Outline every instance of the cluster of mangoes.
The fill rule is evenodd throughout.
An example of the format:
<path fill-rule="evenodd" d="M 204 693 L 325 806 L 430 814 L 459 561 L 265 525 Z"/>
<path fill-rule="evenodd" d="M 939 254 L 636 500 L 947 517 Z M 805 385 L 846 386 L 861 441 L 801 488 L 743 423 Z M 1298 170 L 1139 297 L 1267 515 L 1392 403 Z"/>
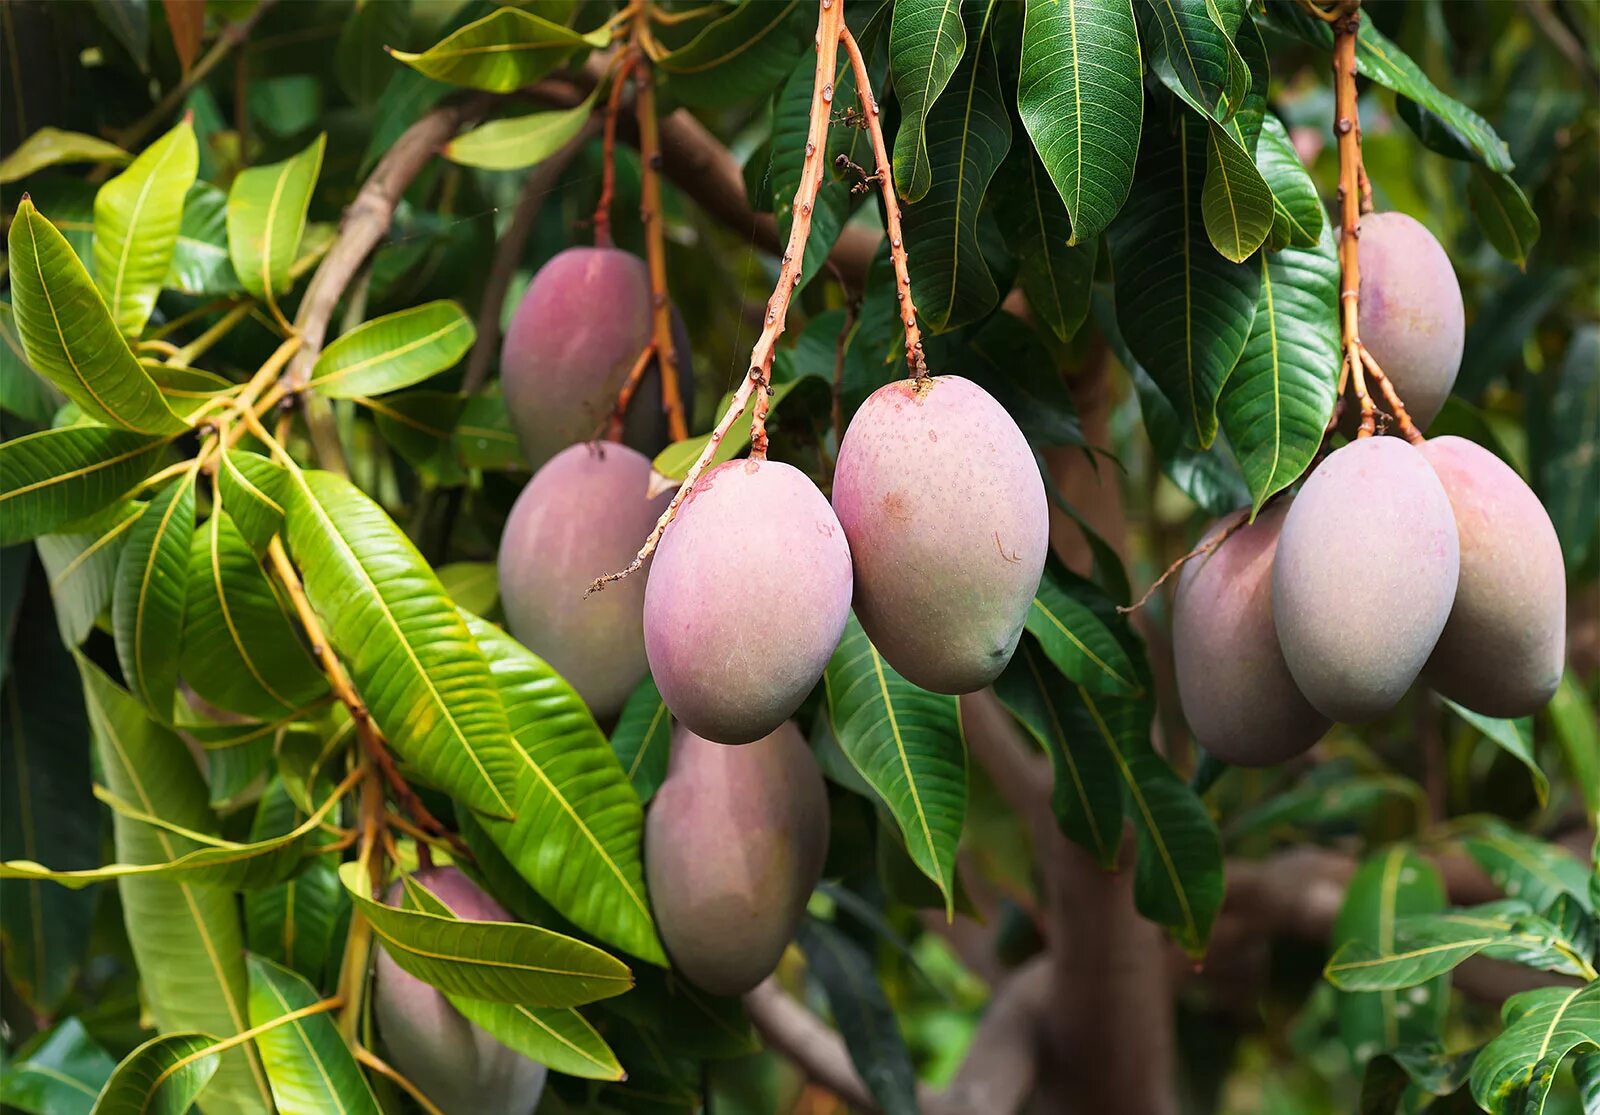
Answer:
<path fill-rule="evenodd" d="M 1224 761 L 1248 765 L 1276 763 L 1309 749 L 1335 721 L 1365 723 L 1393 709 L 1419 677 L 1436 692 L 1487 716 L 1531 715 L 1552 697 L 1563 671 L 1566 611 L 1564 566 L 1554 527 L 1537 498 L 1512 468 L 1477 443 L 1446 435 L 1415 446 L 1394 436 L 1354 440 L 1331 453 L 1307 477 L 1297 494 L 1271 502 L 1247 525 L 1242 510 L 1213 525 L 1202 546 L 1234 527 L 1221 544 L 1184 566 L 1174 603 L 1174 652 L 1180 702 L 1197 741 Z M 1418 222 L 1400 213 L 1364 216 L 1359 239 L 1361 340 L 1391 381 L 1420 429 L 1437 417 L 1457 376 L 1465 340 L 1461 292 L 1444 249 Z"/>

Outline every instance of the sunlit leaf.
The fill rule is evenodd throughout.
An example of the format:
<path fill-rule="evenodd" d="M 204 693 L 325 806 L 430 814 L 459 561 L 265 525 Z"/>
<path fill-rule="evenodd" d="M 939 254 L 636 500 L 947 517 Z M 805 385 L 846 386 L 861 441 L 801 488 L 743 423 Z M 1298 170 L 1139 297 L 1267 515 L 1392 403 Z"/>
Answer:
<path fill-rule="evenodd" d="M 218 1073 L 222 1054 L 210 1051 L 217 1041 L 210 1034 L 174 1032 L 151 1039 L 134 1050 L 117 1066 L 93 1108 L 94 1115 L 184 1115 Z M 214 1090 L 207 1093 L 207 1106 L 229 1111 L 225 1099 Z"/>
<path fill-rule="evenodd" d="M 159 465 L 167 440 L 120 429 L 83 425 L 42 431 L 0 443 L 0 544 L 9 544 L 44 535 L 81 520 L 113 504 Z"/>
<path fill-rule="evenodd" d="M 350 1048 L 330 1012 L 309 1015 L 267 1029 L 254 1039 L 269 1079 L 278 1115 L 378 1115 L 380 1110 Z M 284 1016 L 317 1005 L 320 997 L 312 986 L 293 972 L 260 956 L 247 957 L 250 1020 L 253 1027 L 264 1027 Z"/>
<path fill-rule="evenodd" d="M 1600 1046 L 1600 980 L 1577 988 L 1553 987 L 1521 992 L 1508 999 L 1501 1010 L 1506 1028 L 1482 1050 L 1473 1065 L 1470 1080 L 1473 1098 L 1492 1115 L 1542 1111 L 1560 1064 L 1574 1051 L 1592 1052 Z"/>
<path fill-rule="evenodd" d="M 57 165 L 79 163 L 99 163 L 124 164 L 133 157 L 117 145 L 96 137 L 46 126 L 32 133 L 0 162 L 0 184 L 7 184 L 24 179 L 40 170 Z"/>
<path fill-rule="evenodd" d="M 170 719 L 177 679 L 192 537 L 195 523 L 196 473 L 190 469 L 156 495 L 132 528 L 119 556 L 114 585 L 112 616 L 119 662 L 133 692 L 161 722 Z"/>
<path fill-rule="evenodd" d="M 187 191 L 194 182 L 198 166 L 198 151 L 192 122 L 187 118 L 147 148 L 127 169 L 102 185 L 95 198 L 95 278 L 118 328 L 129 337 L 141 333 L 155 305 L 174 254 Z"/>
<path fill-rule="evenodd" d="M 18 1059 L 8 1063 L 0 1077 L 0 1103 L 36 1115 L 90 1115 L 98 1095 L 115 1068 L 115 1061 L 93 1040 L 78 1017 L 71 1017 L 61 1022 L 37 1041 L 31 1042 L 20 1050 Z"/>
<path fill-rule="evenodd" d="M 1130 658 L 1106 624 L 1084 598 L 1101 595 L 1095 585 L 1053 565 L 1047 566 L 1027 616 L 1026 629 L 1037 638 L 1046 655 L 1066 677 L 1096 692 L 1111 694 L 1134 694 L 1140 689 Z"/>
<path fill-rule="evenodd" d="M 500 93 L 510 92 L 533 82 L 558 64 L 578 46 L 603 47 L 609 40 L 609 30 L 604 28 L 586 35 L 522 9 L 505 7 L 460 29 L 420 54 L 391 49 L 390 54 L 423 74 L 439 81 Z"/>
<path fill-rule="evenodd" d="M 237 278 L 251 295 L 271 302 L 287 289 L 305 226 L 308 206 L 321 169 L 326 141 L 325 132 L 303 151 L 280 162 L 242 170 L 234 180 L 229 191 L 226 213 L 229 252 Z"/>
<path fill-rule="evenodd" d="M 459 304 L 441 299 L 367 321 L 325 347 L 313 369 L 313 387 L 331 398 L 342 398 L 381 394 L 417 384 L 454 365 L 471 347 L 476 333 L 473 324 Z"/>
<path fill-rule="evenodd" d="M 532 167 L 553 155 L 577 135 L 590 115 L 601 89 L 598 84 L 587 98 L 571 109 L 546 111 L 494 120 L 456 136 L 444 148 L 445 156 L 458 164 L 492 170 L 512 170 Z"/>

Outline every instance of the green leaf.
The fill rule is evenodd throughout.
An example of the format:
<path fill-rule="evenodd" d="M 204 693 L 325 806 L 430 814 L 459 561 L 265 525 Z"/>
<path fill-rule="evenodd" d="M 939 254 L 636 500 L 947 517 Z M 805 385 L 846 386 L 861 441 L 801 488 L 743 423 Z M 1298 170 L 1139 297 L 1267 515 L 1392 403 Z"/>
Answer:
<path fill-rule="evenodd" d="M 378 1115 L 380 1109 L 351 1050 L 331 1014 L 324 1011 L 269 1028 L 254 1039 L 268 1075 L 278 1115 Z M 321 999 L 314 988 L 294 972 L 259 956 L 247 957 L 251 1027 L 263 1027 L 288 1014 L 314 1005 Z"/>
<path fill-rule="evenodd" d="M 1341 357 L 1338 317 L 1340 270 L 1332 230 L 1324 226 L 1319 247 L 1309 250 L 1289 248 L 1262 256 L 1251 264 L 1260 273 L 1260 291 L 1250 334 L 1237 365 L 1224 386 L 1219 401 L 1219 420 L 1251 489 L 1253 515 L 1269 497 L 1293 484 L 1309 465 L 1319 447 L 1334 404 Z"/>
<path fill-rule="evenodd" d="M 1167 88 L 1215 123 L 1224 123 L 1240 108 L 1250 85 L 1250 71 L 1229 33 L 1216 18 L 1212 0 L 1146 0 L 1145 42 L 1149 51 L 1151 71 Z"/>
<path fill-rule="evenodd" d="M 1206 146 L 1206 172 L 1201 201 L 1203 219 L 1212 245 L 1226 258 L 1237 263 L 1245 262 L 1264 243 L 1273 225 L 1274 210 L 1272 194 L 1250 154 L 1239 146 L 1226 127 L 1209 122 Z"/>
<path fill-rule="evenodd" d="M 589 97 L 571 109 L 540 112 L 491 121 L 456 136 L 444 148 L 444 156 L 457 164 L 491 170 L 511 170 L 529 168 L 545 160 L 562 148 L 581 131 L 597 100 L 602 86 L 597 85 Z"/>
<path fill-rule="evenodd" d="M 1582 688 L 1569 669 L 1564 675 L 1556 692 L 1546 709 L 1556 738 L 1565 756 L 1570 775 L 1583 798 L 1590 823 L 1600 827 L 1600 721 Z"/>
<path fill-rule="evenodd" d="M 979 248 L 978 217 L 983 199 L 1011 144 L 1011 121 L 1003 97 L 995 55 L 986 20 L 941 97 L 928 111 L 917 138 L 920 159 L 930 168 L 932 180 L 905 209 L 903 225 L 919 312 L 933 332 L 942 332 L 986 315 L 999 300 L 999 291 Z M 896 9 L 895 26 L 899 27 L 901 9 Z M 901 136 L 908 123 L 902 118 Z"/>
<path fill-rule="evenodd" d="M 144 1000 L 162 1033 L 196 1029 L 226 1037 L 247 1029 L 246 984 L 239 918 L 234 895 L 227 889 L 179 880 L 132 877 L 117 881 L 124 922 L 138 968 Z M 184 744 L 170 731 L 153 722 L 137 702 L 80 655 L 79 668 L 100 770 L 108 790 L 152 815 L 195 832 L 214 831 L 215 819 L 207 804 L 207 789 Z M 226 1053 L 207 1094 L 207 1112 L 253 1113 L 271 1111 L 269 1088 L 252 1049 L 245 1047 Z M 113 813 L 116 857 L 124 863 L 167 863 L 201 846 L 162 827 Z"/>
<path fill-rule="evenodd" d="M 1474 214 L 1485 237 L 1499 254 L 1525 271 L 1528 256 L 1540 234 L 1540 222 L 1523 191 L 1508 174 L 1491 171 L 1478 164 L 1473 164 L 1468 183 L 1468 199 Z"/>
<path fill-rule="evenodd" d="M 681 483 L 712 436 L 708 433 L 669 444 L 653 460 L 653 470 L 664 478 Z M 749 427 L 747 423 L 736 422 L 734 427 L 722 441 L 708 464 L 709 468 L 738 456 L 749 445 Z M 772 384 L 769 405 L 769 417 L 798 383 L 798 379 Z M 718 423 L 726 413 L 733 397 L 726 394 L 718 407 Z"/>
<path fill-rule="evenodd" d="M 457 302 L 442 299 L 369 320 L 327 346 L 314 365 L 312 386 L 332 399 L 381 394 L 417 384 L 454 365 L 471 347 L 476 334 L 471 320 Z"/>
<path fill-rule="evenodd" d="M 1600 1045 L 1600 981 L 1577 988 L 1551 987 L 1522 992 L 1507 1000 L 1501 1012 L 1506 1028 L 1481 1051 L 1473 1065 L 1470 1080 L 1473 1098 L 1491 1115 L 1508 1115 L 1541 1112 L 1561 1062 L 1572 1052 L 1591 1052 Z"/>
<path fill-rule="evenodd" d="M 606 1012 L 626 1019 L 657 1037 L 664 1049 L 678 1055 L 708 1061 L 745 1057 L 760 1051 L 761 1045 L 739 998 L 714 996 L 699 990 L 671 969 L 641 969 L 635 989 L 626 996 L 604 1003 Z"/>
<path fill-rule="evenodd" d="M 227 231 L 227 194 L 208 182 L 198 182 L 190 188 L 185 199 L 176 243 L 169 268 L 161 286 L 195 297 L 212 297 L 237 293 L 242 289 L 229 254 Z"/>
<path fill-rule="evenodd" d="M 1072 338 L 1088 314 L 1099 241 L 1093 236 L 1075 245 L 1068 213 L 1029 144 L 1014 144 L 1000 171 L 994 196 L 1007 244 L 1018 261 L 1017 282 L 1027 296 L 1029 308 L 1062 342 Z"/>
<path fill-rule="evenodd" d="M 84 523 L 81 531 L 41 536 L 36 544 L 48 575 L 61 642 L 69 648 L 79 646 L 86 639 L 112 598 L 116 567 L 129 531 L 145 507 L 140 504 L 125 502 L 114 506 Z"/>
<path fill-rule="evenodd" d="M 53 532 L 110 506 L 159 465 L 167 440 L 125 430 L 85 425 L 42 431 L 0 443 L 0 544 L 7 545 Z"/>
<path fill-rule="evenodd" d="M 353 103 L 370 109 L 385 90 L 399 69 L 385 53 L 385 47 L 408 43 L 413 14 L 411 0 L 373 0 L 358 5 L 344 21 L 336 49 L 334 72 L 339 84 Z"/>
<path fill-rule="evenodd" d="M 276 886 L 249 890 L 244 897 L 247 942 L 251 952 L 288 967 L 319 984 L 333 950 L 335 925 L 350 904 L 336 873 L 336 856 L 323 856 L 314 861 L 300 874 Z M 254 816 L 249 838 L 254 842 L 285 834 L 302 825 L 308 814 L 296 801 L 282 778 L 269 782 Z"/>
<path fill-rule="evenodd" d="M 1235 845 L 1252 836 L 1287 834 L 1303 837 L 1370 818 L 1381 808 L 1403 802 L 1419 817 L 1426 808 L 1422 787 L 1410 779 L 1388 773 L 1358 774 L 1350 763 L 1323 763 L 1309 770 L 1297 783 L 1231 819 L 1227 829 L 1228 844 Z"/>
<path fill-rule="evenodd" d="M 1513 901 L 1437 915 L 1423 915 L 1398 919 L 1391 947 L 1381 949 L 1368 940 L 1349 940 L 1335 952 L 1323 974 L 1334 986 L 1347 991 L 1373 991 L 1413 987 L 1448 971 L 1480 952 L 1545 970 L 1592 976 L 1592 969 L 1584 971 L 1586 963 L 1556 925 L 1528 913 L 1526 903 Z"/>
<path fill-rule="evenodd" d="M 219 454 L 216 478 L 216 497 L 227 509 L 240 533 L 257 556 L 264 554 L 272 537 L 281 529 L 284 518 L 288 487 L 288 473 L 264 456 L 231 448 Z"/>
<path fill-rule="evenodd" d="M 186 427 L 169 407 L 126 343 L 95 284 L 65 238 L 24 196 L 14 217 L 9 234 L 9 256 L 14 318 L 30 366 L 62 391 L 91 418 L 127 430 L 153 434 L 176 433 Z"/>
<path fill-rule="evenodd" d="M 739 4 L 703 28 L 694 38 L 656 63 L 657 69 L 667 75 L 666 88 L 674 98 L 690 105 L 713 107 L 766 95 L 792 70 L 816 26 L 810 9 L 796 0 Z"/>
<path fill-rule="evenodd" d="M 895 94 L 901 108 L 901 121 L 895 138 L 892 162 L 897 191 L 906 201 L 920 201 L 934 185 L 934 174 L 925 127 L 927 118 L 962 61 L 967 42 L 960 0 L 903 0 L 893 8 L 889 45 L 889 56 Z"/>
<path fill-rule="evenodd" d="M 37 427 L 50 427 L 54 415 L 66 401 L 63 395 L 47 380 L 39 375 L 29 366 L 9 302 L 0 302 L 0 409 L 22 418 Z"/>
<path fill-rule="evenodd" d="M 92 1115 L 185 1115 L 219 1070 L 221 1055 L 211 1050 L 217 1040 L 205 1033 L 168 1033 L 145 1042 L 128 1055 L 116 1068 L 94 1106 Z M 221 1097 L 214 1090 L 207 1092 L 207 1110 L 224 1110 Z"/>
<path fill-rule="evenodd" d="M 1255 154 L 1257 168 L 1273 195 L 1273 222 L 1267 245 L 1273 252 L 1287 247 L 1314 248 L 1320 243 L 1326 219 L 1316 187 L 1294 148 L 1286 129 L 1276 115 L 1268 113 L 1264 116 Z"/>
<path fill-rule="evenodd" d="M 125 336 L 136 337 L 144 330 L 173 258 L 187 192 L 195 180 L 198 166 L 198 150 L 191 120 L 186 118 L 144 151 L 125 171 L 103 184 L 95 197 L 95 278 L 114 320 Z"/>
<path fill-rule="evenodd" d="M 836 1025 L 858 1073 L 886 1115 L 916 1115 L 918 1109 L 916 1073 L 892 1007 L 877 976 L 872 958 L 860 945 L 833 926 L 813 918 L 804 919 L 795 938 L 807 957 L 810 972 L 824 989 Z"/>
<path fill-rule="evenodd" d="M 0 1076 L 0 1103 L 36 1115 L 90 1115 L 97 1097 L 115 1068 L 115 1061 L 93 1040 L 78 1017 L 64 1019 L 39 1040 L 19 1051 L 21 1059 L 7 1064 Z"/>
<path fill-rule="evenodd" d="M 532 83 L 559 64 L 578 46 L 603 47 L 609 42 L 610 31 L 603 27 L 586 35 L 532 13 L 518 9 L 505 7 L 459 29 L 421 54 L 390 49 L 391 56 L 437 81 L 500 93 L 507 93 Z"/>
<path fill-rule="evenodd" d="M 1374 1055 L 1368 1062 L 1363 1075 L 1358 1107 L 1359 1115 L 1394 1115 L 1409 1092 L 1413 1101 L 1424 1095 L 1434 1097 L 1448 1096 L 1458 1091 L 1464 1084 L 1478 1050 L 1474 1047 L 1463 1053 L 1447 1053 L 1440 1042 L 1430 1042 Z"/>
<path fill-rule="evenodd" d="M 907 682 L 885 662 L 852 614 L 840 643 L 827 666 L 824 677 L 830 721 L 842 750 L 886 805 L 902 831 L 911 860 L 937 886 L 945 899 L 947 916 L 954 916 L 954 859 L 965 817 L 967 796 L 966 755 L 958 703 L 954 697 L 930 693 Z"/>
<path fill-rule="evenodd" d="M 519 757 L 484 655 L 421 554 L 381 508 L 347 481 L 326 472 L 295 473 L 288 509 L 287 540 L 302 573 L 308 598 L 326 625 L 328 635 L 378 725 L 401 756 L 433 784 L 477 809 L 509 819 L 520 772 Z"/>
<path fill-rule="evenodd" d="M 498 570 L 496 561 L 462 561 L 441 566 L 435 571 L 447 593 L 459 609 L 487 617 L 499 604 Z"/>
<path fill-rule="evenodd" d="M 1526 767 L 1531 777 L 1536 796 L 1541 806 L 1547 802 L 1549 794 L 1549 780 L 1540 767 L 1534 754 L 1531 735 L 1532 718 L 1512 720 L 1492 718 L 1466 708 L 1447 698 L 1440 697 L 1442 704 Z"/>
<path fill-rule="evenodd" d="M 291 286 L 291 273 L 305 227 L 308 208 L 322 165 L 327 136 L 323 133 L 305 149 L 282 162 L 242 170 L 229 189 L 226 213 L 229 253 L 237 278 L 250 294 L 275 306 L 275 298 Z"/>
<path fill-rule="evenodd" d="M 1087 244 L 1109 225 L 1127 197 L 1133 179 L 1143 116 L 1142 59 L 1130 0 L 1028 0 L 1023 36 L 1018 101 L 1021 118 L 1070 218 L 1069 244 Z"/>
<path fill-rule="evenodd" d="M 990 392 L 1014 419 L 1035 450 L 1040 446 L 1082 446 L 1087 444 L 1072 396 L 1038 330 L 1009 313 L 1000 311 L 972 331 L 963 331 L 960 345 L 954 348 L 949 362 L 966 364 L 966 375 Z M 1093 244 L 1066 251 L 1081 259 L 1096 254 Z M 941 367 L 946 363 L 935 342 L 933 350 Z M 1085 304 L 1090 293 L 1085 288 Z"/>
<path fill-rule="evenodd" d="M 193 539 L 179 672 L 201 698 L 220 708 L 262 720 L 278 718 L 310 703 L 327 692 L 327 681 L 307 653 L 252 551 L 223 506 L 214 506 L 211 518 Z"/>
<path fill-rule="evenodd" d="M 1575 328 L 1553 384 L 1542 394 L 1542 417 L 1531 440 L 1536 488 L 1554 523 L 1567 567 L 1574 574 L 1592 551 L 1600 525 L 1592 511 L 1600 495 L 1600 455 L 1592 451 L 1600 441 L 1600 325 L 1589 323 Z"/>
<path fill-rule="evenodd" d="M 483 825 L 526 880 L 568 919 L 590 933 L 653 964 L 667 961 L 647 904 L 640 848 L 643 826 L 643 809 L 612 749 L 577 694 L 548 665 L 501 630 L 474 616 L 465 617 L 471 633 L 486 654 L 516 742 L 522 773 L 516 788 L 518 816 L 514 824 L 484 820 Z"/>
<path fill-rule="evenodd" d="M 159 721 L 170 722 L 179 665 L 181 636 L 195 520 L 196 470 L 190 469 L 156 495 L 132 529 L 118 559 L 112 608 L 113 625 L 119 662 L 132 690 Z"/>
<path fill-rule="evenodd" d="M 611 745 L 641 803 L 647 803 L 666 777 L 672 730 L 672 717 L 652 678 L 647 675 L 624 705 L 610 739 Z"/>
<path fill-rule="evenodd" d="M 339 867 L 340 879 L 372 926 L 377 939 L 401 968 L 448 994 L 530 1006 L 571 1007 L 621 994 L 630 988 L 633 979 L 625 965 L 592 945 L 539 927 L 519 923 L 466 921 L 383 905 L 370 897 L 363 867 L 348 861 Z"/>
<path fill-rule="evenodd" d="M 80 163 L 108 163 L 121 165 L 133 158 L 117 145 L 93 136 L 47 126 L 37 130 L 0 161 L 0 184 L 7 184 L 24 179 L 41 170 L 57 165 Z"/>
<path fill-rule="evenodd" d="M 1405 845 L 1396 844 L 1366 859 L 1353 875 L 1334 925 L 1332 941 L 1336 947 L 1351 939 L 1372 942 L 1381 953 L 1394 951 L 1396 920 L 1403 916 L 1439 913 L 1445 906 L 1445 889 L 1437 870 L 1427 860 Z M 1407 990 L 1388 989 L 1372 992 L 1347 992 L 1339 995 L 1338 1010 L 1341 1037 L 1359 1062 L 1377 1051 L 1388 1051 L 1438 1039 L 1449 999 L 1449 977 L 1444 974 L 1427 983 Z"/>
<path fill-rule="evenodd" d="M 1226 260 L 1214 250 L 1205 232 L 1200 198 L 1206 155 L 1200 124 L 1180 113 L 1174 138 L 1157 129 L 1147 130 L 1133 193 L 1110 234 L 1116 277 L 1116 314 L 1121 333 L 1138 362 L 1150 373 L 1182 420 L 1186 441 L 1209 448 L 1217 429 L 1217 400 L 1249 337 L 1259 294 L 1259 268 Z"/>
<path fill-rule="evenodd" d="M 1489 826 L 1482 832 L 1465 837 L 1462 842 L 1464 848 L 1506 896 L 1527 902 L 1536 910 L 1546 910 L 1563 894 L 1571 895 L 1585 910 L 1594 911 L 1588 889 L 1592 872 L 1585 865 L 1563 849 L 1497 823 Z"/>
<path fill-rule="evenodd" d="M 1085 601 L 1101 597 L 1100 591 L 1091 583 L 1055 566 L 1047 566 L 1026 618 L 1026 629 L 1037 638 L 1046 655 L 1065 676 L 1095 692 L 1110 694 L 1135 694 L 1141 689 L 1130 658 L 1108 626 Z"/>
<path fill-rule="evenodd" d="M 1104 738 L 1097 733 L 1084 705 L 1063 691 L 1062 684 L 1036 642 L 1025 638 L 1008 666 L 994 684 L 996 696 L 1042 748 L 1049 759 L 1053 771 L 1052 810 L 1064 835 L 1093 854 L 1104 869 L 1115 868 L 1122 839 L 1123 818 L 1121 775 Z"/>

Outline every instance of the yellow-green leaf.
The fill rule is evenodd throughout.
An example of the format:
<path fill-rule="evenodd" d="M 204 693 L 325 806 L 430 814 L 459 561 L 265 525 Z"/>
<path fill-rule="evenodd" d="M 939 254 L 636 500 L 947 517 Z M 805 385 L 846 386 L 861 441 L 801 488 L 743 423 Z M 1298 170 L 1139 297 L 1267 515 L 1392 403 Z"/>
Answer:
<path fill-rule="evenodd" d="M 391 55 L 434 80 L 495 92 L 507 93 L 534 81 L 559 64 L 574 49 L 580 46 L 605 47 L 610 39 L 610 31 L 603 27 L 586 35 L 527 11 L 506 7 L 461 28 L 420 54 L 391 49 Z"/>
<path fill-rule="evenodd" d="M 44 126 L 33 133 L 0 162 L 0 185 L 20 180 L 40 170 L 57 165 L 86 162 L 119 164 L 128 162 L 131 156 L 117 145 L 90 135 Z"/>
<path fill-rule="evenodd" d="M 324 348 L 313 369 L 313 387 L 331 398 L 350 398 L 381 394 L 417 384 L 454 365 L 471 348 L 476 333 L 472 322 L 458 303 L 448 300 L 437 300 L 367 321 Z"/>
<path fill-rule="evenodd" d="M 96 279 L 118 328 L 131 338 L 141 333 L 153 309 L 171 263 L 178 238 L 186 194 L 195 180 L 198 166 L 198 149 L 192 122 L 187 118 L 145 150 L 125 171 L 105 183 L 96 194 L 94 209 Z"/>
<path fill-rule="evenodd" d="M 299 153 L 281 162 L 243 170 L 234 180 L 228 196 L 226 217 L 229 251 L 237 277 L 250 294 L 271 302 L 289 287 L 293 267 L 304 229 L 311 195 L 321 169 L 326 141 L 325 133 Z"/>

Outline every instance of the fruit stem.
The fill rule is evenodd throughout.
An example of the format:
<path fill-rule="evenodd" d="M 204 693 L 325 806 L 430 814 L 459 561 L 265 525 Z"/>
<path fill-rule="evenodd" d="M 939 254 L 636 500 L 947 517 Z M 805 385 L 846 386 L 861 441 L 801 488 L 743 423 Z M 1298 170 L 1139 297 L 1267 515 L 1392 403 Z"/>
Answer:
<path fill-rule="evenodd" d="M 656 352 L 654 337 L 645 345 L 620 388 L 613 410 L 596 433 L 596 440 L 603 434 L 606 440 L 616 442 L 622 440 L 624 423 L 627 410 Z"/>
<path fill-rule="evenodd" d="M 885 220 L 898 289 L 899 309 L 905 332 L 905 348 L 908 371 L 915 380 L 926 379 L 928 372 L 912 292 L 898 202 L 892 178 L 892 166 L 881 127 L 880 106 L 872 91 L 868 68 L 853 34 L 841 24 L 840 40 L 850 59 L 861 105 L 861 118 L 869 133 L 875 162 L 875 173 L 872 177 L 878 184 L 885 210 Z"/>
<path fill-rule="evenodd" d="M 679 367 L 671 320 L 672 309 L 668 291 L 664 219 L 661 201 L 661 143 L 653 74 L 648 60 L 640 55 L 633 70 L 642 174 L 640 217 L 645 232 L 651 291 L 653 328 L 653 347 L 660 371 L 663 409 L 666 413 L 671 441 L 678 442 L 688 437 L 679 382 Z M 634 22 L 635 29 L 647 26 L 642 19 Z"/>
<path fill-rule="evenodd" d="M 845 32 L 842 0 L 819 0 L 817 58 L 803 167 L 794 201 L 792 225 L 774 290 L 767 304 L 763 329 L 752 350 L 747 374 L 733 395 L 727 410 L 710 435 L 685 479 L 628 567 L 595 579 L 585 592 L 585 597 L 632 574 L 643 566 L 729 431 L 755 396 L 749 457 L 753 460 L 765 460 L 767 445 L 765 419 L 769 405 L 770 373 L 776 342 L 784 331 L 790 298 L 799 284 L 816 196 L 823 180 L 827 137 L 838 45 Z"/>
<path fill-rule="evenodd" d="M 1128 614 L 1136 611 L 1145 606 L 1158 589 L 1190 560 L 1211 553 L 1221 546 L 1231 535 L 1251 521 L 1251 516 L 1242 516 L 1210 540 L 1178 557 L 1148 588 L 1139 600 L 1130 605 L 1118 605 L 1116 611 L 1120 614 Z"/>
<path fill-rule="evenodd" d="M 602 136 L 602 185 L 593 217 L 594 241 L 597 247 L 611 247 L 613 243 L 610 224 L 610 210 L 614 193 L 615 175 L 615 151 L 617 124 L 621 100 L 629 73 L 633 66 L 635 55 L 631 47 L 625 47 L 618 55 L 604 114 L 604 124 Z"/>

